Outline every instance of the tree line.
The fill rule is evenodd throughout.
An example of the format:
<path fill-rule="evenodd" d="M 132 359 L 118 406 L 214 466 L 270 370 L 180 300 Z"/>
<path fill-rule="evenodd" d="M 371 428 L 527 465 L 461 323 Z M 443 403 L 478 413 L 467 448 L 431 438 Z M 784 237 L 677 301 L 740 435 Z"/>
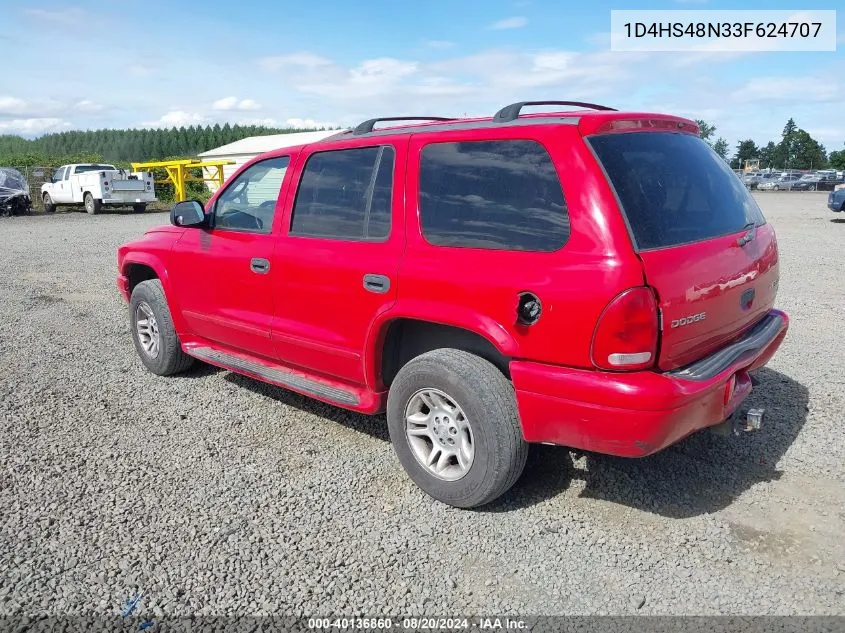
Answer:
<path fill-rule="evenodd" d="M 192 157 L 202 152 L 253 136 L 309 131 L 297 128 L 278 128 L 254 125 L 231 125 L 227 123 L 223 125 L 194 126 L 165 129 L 107 129 L 80 131 L 69 131 L 49 134 L 33 139 L 27 139 L 13 135 L 0 135 L 0 166 L 41 166 L 52 167 L 67 163 L 84 162 L 98 162 L 121 163 L 162 160 L 174 157 Z"/>
<path fill-rule="evenodd" d="M 824 145 L 815 140 L 807 131 L 798 127 L 794 119 L 790 118 L 785 126 L 778 142 L 770 141 L 764 146 L 759 146 L 751 139 L 739 140 L 733 157 L 728 158 L 729 146 L 724 138 L 713 139 L 717 127 L 702 120 L 697 120 L 701 131 L 701 137 L 712 146 L 714 150 L 735 169 L 745 168 L 745 160 L 760 160 L 760 169 L 797 169 L 802 170 L 831 168 L 839 170 L 845 169 L 845 150 L 833 151 L 828 155 Z"/>

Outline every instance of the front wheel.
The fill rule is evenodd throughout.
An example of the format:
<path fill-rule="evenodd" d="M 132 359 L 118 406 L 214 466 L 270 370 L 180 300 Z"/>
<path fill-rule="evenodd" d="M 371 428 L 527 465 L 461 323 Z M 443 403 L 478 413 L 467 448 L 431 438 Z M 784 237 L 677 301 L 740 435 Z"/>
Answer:
<path fill-rule="evenodd" d="M 173 324 L 170 312 L 161 282 L 157 279 L 142 281 L 133 289 L 129 305 L 133 340 L 137 352 L 144 366 L 153 373 L 162 376 L 172 375 L 187 370 L 195 360 L 183 352 Z"/>
<path fill-rule="evenodd" d="M 415 358 L 402 367 L 391 384 L 387 406 L 388 426 L 392 444 L 401 464 L 414 482 L 431 497 L 449 505 L 461 508 L 473 508 L 492 502 L 512 487 L 523 472 L 529 447 L 522 437 L 513 386 L 497 368 L 486 360 L 470 353 L 454 349 L 436 349 Z"/>
<path fill-rule="evenodd" d="M 779 190 L 779 186 L 777 185 L 775 185 L 771 188 L 776 191 Z"/>
<path fill-rule="evenodd" d="M 43 206 L 46 213 L 52 213 L 56 211 L 56 206 L 52 200 L 50 194 L 45 192 L 42 197 Z"/>
<path fill-rule="evenodd" d="M 814 185 L 809 186 L 809 191 L 813 191 L 813 192 L 817 190 L 817 187 Z"/>
<path fill-rule="evenodd" d="M 85 193 L 84 198 L 84 205 L 87 213 L 92 215 L 99 213 L 102 207 L 102 201 L 94 198 L 91 193 Z"/>

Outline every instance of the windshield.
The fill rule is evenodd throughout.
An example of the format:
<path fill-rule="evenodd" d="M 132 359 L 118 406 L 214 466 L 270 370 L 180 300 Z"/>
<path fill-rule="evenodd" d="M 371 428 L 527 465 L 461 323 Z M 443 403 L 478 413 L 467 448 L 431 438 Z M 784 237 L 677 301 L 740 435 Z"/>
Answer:
<path fill-rule="evenodd" d="M 725 162 L 699 137 L 686 134 L 657 132 L 634 132 L 592 136 L 589 141 L 604 168 L 617 195 L 637 247 L 642 250 L 668 247 L 705 240 L 740 231 L 749 223 L 761 224 L 765 222 L 758 206 L 741 181 Z"/>

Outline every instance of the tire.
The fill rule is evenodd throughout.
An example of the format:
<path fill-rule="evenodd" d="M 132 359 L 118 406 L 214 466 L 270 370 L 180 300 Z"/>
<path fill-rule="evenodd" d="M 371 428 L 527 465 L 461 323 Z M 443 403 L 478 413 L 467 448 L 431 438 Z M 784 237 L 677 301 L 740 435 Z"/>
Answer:
<path fill-rule="evenodd" d="M 141 204 L 137 204 L 133 205 L 133 209 L 135 213 L 144 213 L 146 210 L 146 204 L 144 203 L 139 203 Z"/>
<path fill-rule="evenodd" d="M 443 348 L 431 351 L 415 358 L 402 367 L 391 384 L 387 405 L 387 418 L 390 437 L 398 459 L 412 480 L 428 495 L 441 502 L 459 508 L 473 508 L 492 502 L 513 486 L 525 467 L 529 445 L 522 438 L 513 386 L 495 366 L 478 356 L 460 350 Z M 448 450 L 456 450 L 444 443 L 454 438 L 466 445 L 466 436 L 471 438 L 473 456 L 462 465 L 456 455 L 451 455 L 438 476 L 423 463 L 426 454 L 432 456 L 438 465 L 446 450 L 434 449 L 436 439 Z M 449 403 L 458 407 L 430 408 L 421 403 L 427 398 L 435 404 Z M 410 415 L 427 421 L 409 423 L 406 419 Z M 431 419 L 438 411 L 448 413 L 447 417 Z M 409 435 L 407 429 L 412 423 L 417 433 Z M 463 425 L 468 425 L 472 433 L 467 433 Z"/>
<path fill-rule="evenodd" d="M 779 186 L 778 185 L 774 185 L 773 188 L 773 190 L 777 191 L 779 190 Z"/>
<path fill-rule="evenodd" d="M 136 351 L 145 367 L 154 374 L 165 376 L 183 372 L 193 365 L 194 359 L 182 351 L 181 345 L 175 330 L 161 282 L 157 278 L 139 283 L 134 289 L 130 299 L 130 326 Z M 157 345 L 155 350 L 149 349 L 149 341 L 151 337 L 150 325 L 157 335 Z M 146 320 L 148 325 L 139 327 L 139 320 Z M 149 324 L 148 313 L 152 313 L 153 323 Z M 146 330 L 146 336 L 141 334 L 140 329 Z"/>
<path fill-rule="evenodd" d="M 56 211 L 56 206 L 53 202 L 51 196 L 45 192 L 42 196 L 42 200 L 44 207 L 45 213 L 52 213 Z"/>
<path fill-rule="evenodd" d="M 96 214 L 100 212 L 102 207 L 102 201 L 94 198 L 90 192 L 86 192 L 83 199 L 85 208 L 88 214 L 92 215 Z"/>
<path fill-rule="evenodd" d="M 810 185 L 808 189 L 813 192 L 816 191 L 817 187 L 814 185 Z"/>

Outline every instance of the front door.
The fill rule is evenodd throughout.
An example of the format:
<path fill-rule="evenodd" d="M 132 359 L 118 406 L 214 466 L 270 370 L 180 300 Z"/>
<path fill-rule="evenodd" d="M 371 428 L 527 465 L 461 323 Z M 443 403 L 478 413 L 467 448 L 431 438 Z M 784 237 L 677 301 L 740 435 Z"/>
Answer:
<path fill-rule="evenodd" d="M 69 178 L 72 167 L 65 167 L 58 170 L 53 177 L 54 181 L 52 189 L 52 198 L 55 203 L 69 203 L 73 202 L 73 198 Z"/>
<path fill-rule="evenodd" d="M 287 205 L 292 208 L 276 250 L 274 262 L 282 271 L 274 281 L 277 297 L 272 335 L 279 358 L 284 362 L 356 384 L 365 384 L 364 347 L 376 316 L 390 308 L 396 300 L 399 264 L 404 246 L 404 181 L 407 141 L 378 144 L 371 139 L 366 147 L 361 140 L 327 151 L 309 152 L 299 160 L 295 181 L 299 183 Z"/>
<path fill-rule="evenodd" d="M 270 324 L 273 312 L 273 289 L 279 270 L 273 263 L 273 254 L 278 232 L 274 229 L 280 192 L 291 156 L 280 156 L 259 161 L 245 168 L 228 182 L 207 213 L 211 215 L 209 228 L 188 228 L 174 247 L 170 277 L 176 300 L 190 334 L 201 337 L 217 346 L 272 358 L 273 352 L 270 340 Z"/>

